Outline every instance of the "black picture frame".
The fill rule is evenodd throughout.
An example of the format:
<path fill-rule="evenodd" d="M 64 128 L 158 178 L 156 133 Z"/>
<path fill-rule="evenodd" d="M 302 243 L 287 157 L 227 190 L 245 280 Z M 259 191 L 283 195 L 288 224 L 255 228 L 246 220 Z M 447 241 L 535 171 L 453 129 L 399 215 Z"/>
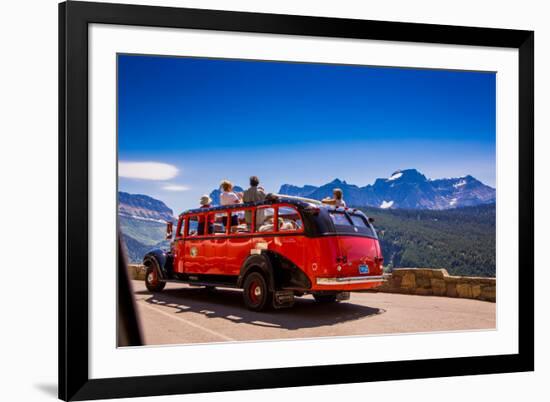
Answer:
<path fill-rule="evenodd" d="M 81 400 L 299 386 L 497 373 L 528 371 L 534 370 L 534 31 L 375 21 L 177 8 L 70 1 L 59 4 L 59 398 L 66 400 Z M 88 27 L 91 23 L 229 31 L 379 40 L 514 48 L 519 50 L 519 95 L 518 99 L 519 121 L 519 262 L 519 342 L 517 354 L 323 366 L 98 379 L 89 379 L 88 320 L 88 109 Z"/>

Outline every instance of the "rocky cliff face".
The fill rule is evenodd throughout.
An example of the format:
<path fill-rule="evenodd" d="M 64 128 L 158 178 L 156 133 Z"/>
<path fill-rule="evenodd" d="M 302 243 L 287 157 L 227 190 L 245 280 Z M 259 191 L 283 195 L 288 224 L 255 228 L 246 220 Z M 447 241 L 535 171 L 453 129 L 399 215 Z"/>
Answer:
<path fill-rule="evenodd" d="M 141 262 L 145 253 L 154 248 L 161 247 L 167 247 L 168 243 L 165 239 L 166 221 L 175 221 L 172 210 L 166 206 L 164 202 L 145 195 L 131 194 L 123 192 L 118 192 L 119 204 L 118 208 L 119 222 L 119 228 L 124 241 L 125 249 L 129 262 Z"/>
<path fill-rule="evenodd" d="M 120 216 L 122 216 L 137 219 L 157 221 L 163 222 L 174 219 L 172 210 L 163 202 L 145 195 L 135 194 L 131 194 L 123 192 L 119 192 L 118 195 L 119 200 L 118 207 L 118 212 Z"/>

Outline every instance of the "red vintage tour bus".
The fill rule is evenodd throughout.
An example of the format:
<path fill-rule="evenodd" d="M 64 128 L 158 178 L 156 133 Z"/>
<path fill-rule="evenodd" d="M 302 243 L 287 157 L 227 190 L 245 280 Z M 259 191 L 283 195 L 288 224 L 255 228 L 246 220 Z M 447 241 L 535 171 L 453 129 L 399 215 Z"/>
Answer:
<path fill-rule="evenodd" d="M 170 251 L 154 250 L 145 255 L 146 276 L 145 283 L 150 292 L 161 292 L 167 282 L 179 282 L 211 289 L 218 287 L 242 288 L 244 303 L 250 309 L 258 311 L 271 307 L 288 307 L 293 304 L 295 296 L 310 294 L 319 302 L 333 302 L 349 299 L 349 292 L 380 286 L 384 280 L 382 269 L 383 259 L 376 233 L 372 225 L 372 220 L 356 209 L 325 206 L 318 201 L 297 197 L 270 194 L 265 201 L 227 206 L 187 210 L 179 216 L 174 237 L 172 224 L 168 223 L 167 236 L 171 241 Z"/>

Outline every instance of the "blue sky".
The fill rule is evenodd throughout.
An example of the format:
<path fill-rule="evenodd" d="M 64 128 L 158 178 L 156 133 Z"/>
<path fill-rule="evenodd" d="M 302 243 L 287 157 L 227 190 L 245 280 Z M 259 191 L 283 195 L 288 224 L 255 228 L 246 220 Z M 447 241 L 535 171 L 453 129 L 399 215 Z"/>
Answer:
<path fill-rule="evenodd" d="M 495 73 L 275 62 L 124 55 L 118 55 L 118 102 L 119 190 L 146 194 L 162 200 L 176 212 L 196 206 L 201 195 L 217 187 L 224 177 L 244 187 L 252 174 L 258 175 L 267 191 L 277 191 L 283 183 L 320 185 L 339 178 L 360 186 L 373 183 L 377 177 L 388 177 L 397 169 L 416 168 L 430 178 L 457 177 L 470 174 L 489 185 L 495 186 L 496 165 L 496 77 Z"/>

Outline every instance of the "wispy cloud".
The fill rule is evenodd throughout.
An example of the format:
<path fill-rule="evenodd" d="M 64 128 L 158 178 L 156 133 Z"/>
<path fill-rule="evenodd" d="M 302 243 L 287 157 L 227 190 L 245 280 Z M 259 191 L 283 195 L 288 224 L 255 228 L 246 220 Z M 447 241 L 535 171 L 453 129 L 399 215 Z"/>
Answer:
<path fill-rule="evenodd" d="M 163 185 L 162 189 L 168 191 L 173 191 L 178 192 L 191 190 L 189 186 L 173 184 L 168 184 L 164 186 Z"/>
<path fill-rule="evenodd" d="M 150 180 L 170 180 L 177 176 L 179 172 L 178 168 L 169 164 L 157 162 L 130 162 L 120 161 L 118 165 L 118 171 L 119 177 L 135 179 Z"/>

